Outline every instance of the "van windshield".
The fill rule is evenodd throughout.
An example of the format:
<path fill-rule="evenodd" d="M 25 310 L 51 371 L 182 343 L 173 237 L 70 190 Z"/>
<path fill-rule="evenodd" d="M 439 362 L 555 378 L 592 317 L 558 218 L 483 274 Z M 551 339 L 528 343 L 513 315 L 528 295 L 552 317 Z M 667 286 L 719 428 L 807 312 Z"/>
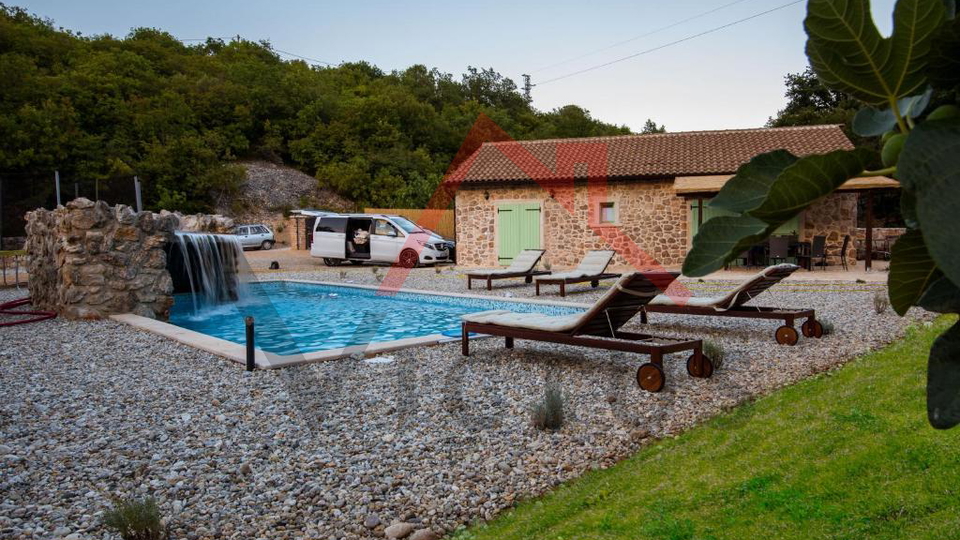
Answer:
<path fill-rule="evenodd" d="M 403 217 L 394 217 L 390 219 L 402 229 L 407 233 L 421 233 L 425 232 L 419 226 Z"/>

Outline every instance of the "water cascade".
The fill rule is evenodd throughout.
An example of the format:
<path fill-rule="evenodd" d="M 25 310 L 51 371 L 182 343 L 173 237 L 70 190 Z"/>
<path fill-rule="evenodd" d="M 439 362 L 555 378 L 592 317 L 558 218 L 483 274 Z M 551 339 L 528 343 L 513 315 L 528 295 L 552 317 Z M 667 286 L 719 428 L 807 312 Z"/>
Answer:
<path fill-rule="evenodd" d="M 202 308 L 229 302 L 244 300 L 245 288 L 241 275 L 241 264 L 244 260 L 242 246 L 236 236 L 201 233 L 175 232 L 175 241 L 170 244 L 167 266 L 173 280 L 175 293 L 191 292 L 195 313 Z"/>

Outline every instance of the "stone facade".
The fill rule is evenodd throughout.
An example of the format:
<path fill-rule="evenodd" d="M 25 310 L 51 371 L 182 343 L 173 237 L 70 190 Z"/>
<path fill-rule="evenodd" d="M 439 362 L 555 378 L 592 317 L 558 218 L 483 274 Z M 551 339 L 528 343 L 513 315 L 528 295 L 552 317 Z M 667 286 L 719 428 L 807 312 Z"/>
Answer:
<path fill-rule="evenodd" d="M 606 183 L 604 188 L 589 188 L 585 182 L 563 188 L 526 184 L 507 185 L 495 184 L 461 186 L 456 196 L 457 263 L 469 267 L 497 267 L 497 208 L 498 204 L 539 202 L 541 206 L 541 247 L 548 251 L 544 258 L 555 268 L 575 267 L 587 250 L 613 248 L 619 253 L 612 266 L 619 269 L 653 267 L 679 268 L 690 248 L 690 200 L 677 195 L 670 179 Z M 810 208 L 802 219 L 802 240 L 810 241 L 814 235 L 827 235 L 828 263 L 839 264 L 839 252 L 844 233 L 854 235 L 856 224 L 856 194 L 834 194 Z M 596 224 L 600 202 L 615 202 L 618 218 L 614 224 Z M 856 251 L 852 242 L 847 255 L 849 262 L 855 262 Z"/>
<path fill-rule="evenodd" d="M 81 197 L 53 210 L 40 209 L 27 213 L 27 243 L 29 280 L 28 284 L 33 304 L 41 309 L 56 311 L 66 318 L 95 319 L 118 313 L 132 313 L 153 318 L 166 319 L 173 302 L 173 283 L 167 267 L 167 248 L 176 230 L 188 230 L 192 232 L 222 232 L 232 226 L 232 221 L 221 216 L 184 216 L 168 212 L 134 212 L 130 207 L 122 205 L 111 207 L 104 202 L 93 202 Z"/>
<path fill-rule="evenodd" d="M 456 195 L 457 263 L 466 266 L 494 266 L 498 265 L 497 250 L 496 217 L 498 204 L 516 202 L 541 202 L 541 246 L 548 251 L 545 260 L 556 268 L 575 267 L 587 250 L 615 248 L 619 254 L 612 265 L 619 267 L 680 266 L 688 249 L 688 218 L 686 201 L 674 193 L 672 180 L 637 182 L 611 182 L 600 188 L 589 187 L 584 183 L 553 188 L 533 185 L 462 187 Z M 598 223 L 600 202 L 614 202 L 617 208 L 617 221 L 611 225 Z"/>
<path fill-rule="evenodd" d="M 856 264 L 856 246 L 854 240 L 856 232 L 857 206 L 858 195 L 853 193 L 834 193 L 810 207 L 801 217 L 801 241 L 812 241 L 814 236 L 826 236 L 826 246 L 827 264 L 839 266 L 844 235 L 851 235 L 846 255 L 848 265 L 852 266 Z"/>

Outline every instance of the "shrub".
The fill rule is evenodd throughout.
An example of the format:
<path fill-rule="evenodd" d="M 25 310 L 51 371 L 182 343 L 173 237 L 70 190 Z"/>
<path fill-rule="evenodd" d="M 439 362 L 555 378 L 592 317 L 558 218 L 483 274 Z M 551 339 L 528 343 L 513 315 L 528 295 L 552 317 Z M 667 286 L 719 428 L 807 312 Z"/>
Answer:
<path fill-rule="evenodd" d="M 873 302 L 874 308 L 877 314 L 883 314 L 889 306 L 889 299 L 887 295 L 884 291 L 877 291 L 873 298 Z"/>
<path fill-rule="evenodd" d="M 382 282 L 383 278 L 383 277 L 380 273 L 380 268 L 375 266 L 371 268 L 372 273 L 377 282 Z"/>
<path fill-rule="evenodd" d="M 145 499 L 114 500 L 113 508 L 105 513 L 103 522 L 106 527 L 116 531 L 123 540 L 162 540 L 170 537 L 162 523 L 159 509 L 156 502 L 153 498 L 149 497 Z"/>
<path fill-rule="evenodd" d="M 442 267 L 438 265 L 435 265 L 434 270 L 435 268 L 435 272 L 437 275 L 441 274 L 442 270 Z"/>
<path fill-rule="evenodd" d="M 564 399 L 560 390 L 553 386 L 547 386 L 543 400 L 535 405 L 532 410 L 532 416 L 531 420 L 532 424 L 536 429 L 543 430 L 557 430 L 562 427 L 564 420 Z"/>
<path fill-rule="evenodd" d="M 719 368 L 723 363 L 725 356 L 725 352 L 723 348 L 719 343 L 708 340 L 704 340 L 702 351 L 711 361 L 715 369 Z"/>
<path fill-rule="evenodd" d="M 548 260 L 544 260 L 543 265 L 544 270 L 549 271 L 551 271 L 552 265 L 550 261 Z"/>
<path fill-rule="evenodd" d="M 818 320 L 822 326 L 823 330 L 823 335 L 832 335 L 835 331 L 834 324 L 830 320 L 822 318 L 818 318 Z"/>
<path fill-rule="evenodd" d="M 341 280 L 345 280 L 347 276 L 347 271 L 343 270 L 340 270 L 339 273 L 339 277 Z"/>

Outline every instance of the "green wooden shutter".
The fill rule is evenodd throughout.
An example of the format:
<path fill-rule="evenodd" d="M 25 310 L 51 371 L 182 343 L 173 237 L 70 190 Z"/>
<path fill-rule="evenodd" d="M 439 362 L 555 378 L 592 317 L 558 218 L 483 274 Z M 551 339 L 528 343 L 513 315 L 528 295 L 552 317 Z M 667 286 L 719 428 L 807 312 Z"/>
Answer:
<path fill-rule="evenodd" d="M 540 245 L 540 205 L 536 203 L 526 203 L 524 204 L 504 204 L 497 207 L 498 214 L 497 219 L 498 259 L 500 264 L 509 264 L 522 249 L 538 249 Z"/>

